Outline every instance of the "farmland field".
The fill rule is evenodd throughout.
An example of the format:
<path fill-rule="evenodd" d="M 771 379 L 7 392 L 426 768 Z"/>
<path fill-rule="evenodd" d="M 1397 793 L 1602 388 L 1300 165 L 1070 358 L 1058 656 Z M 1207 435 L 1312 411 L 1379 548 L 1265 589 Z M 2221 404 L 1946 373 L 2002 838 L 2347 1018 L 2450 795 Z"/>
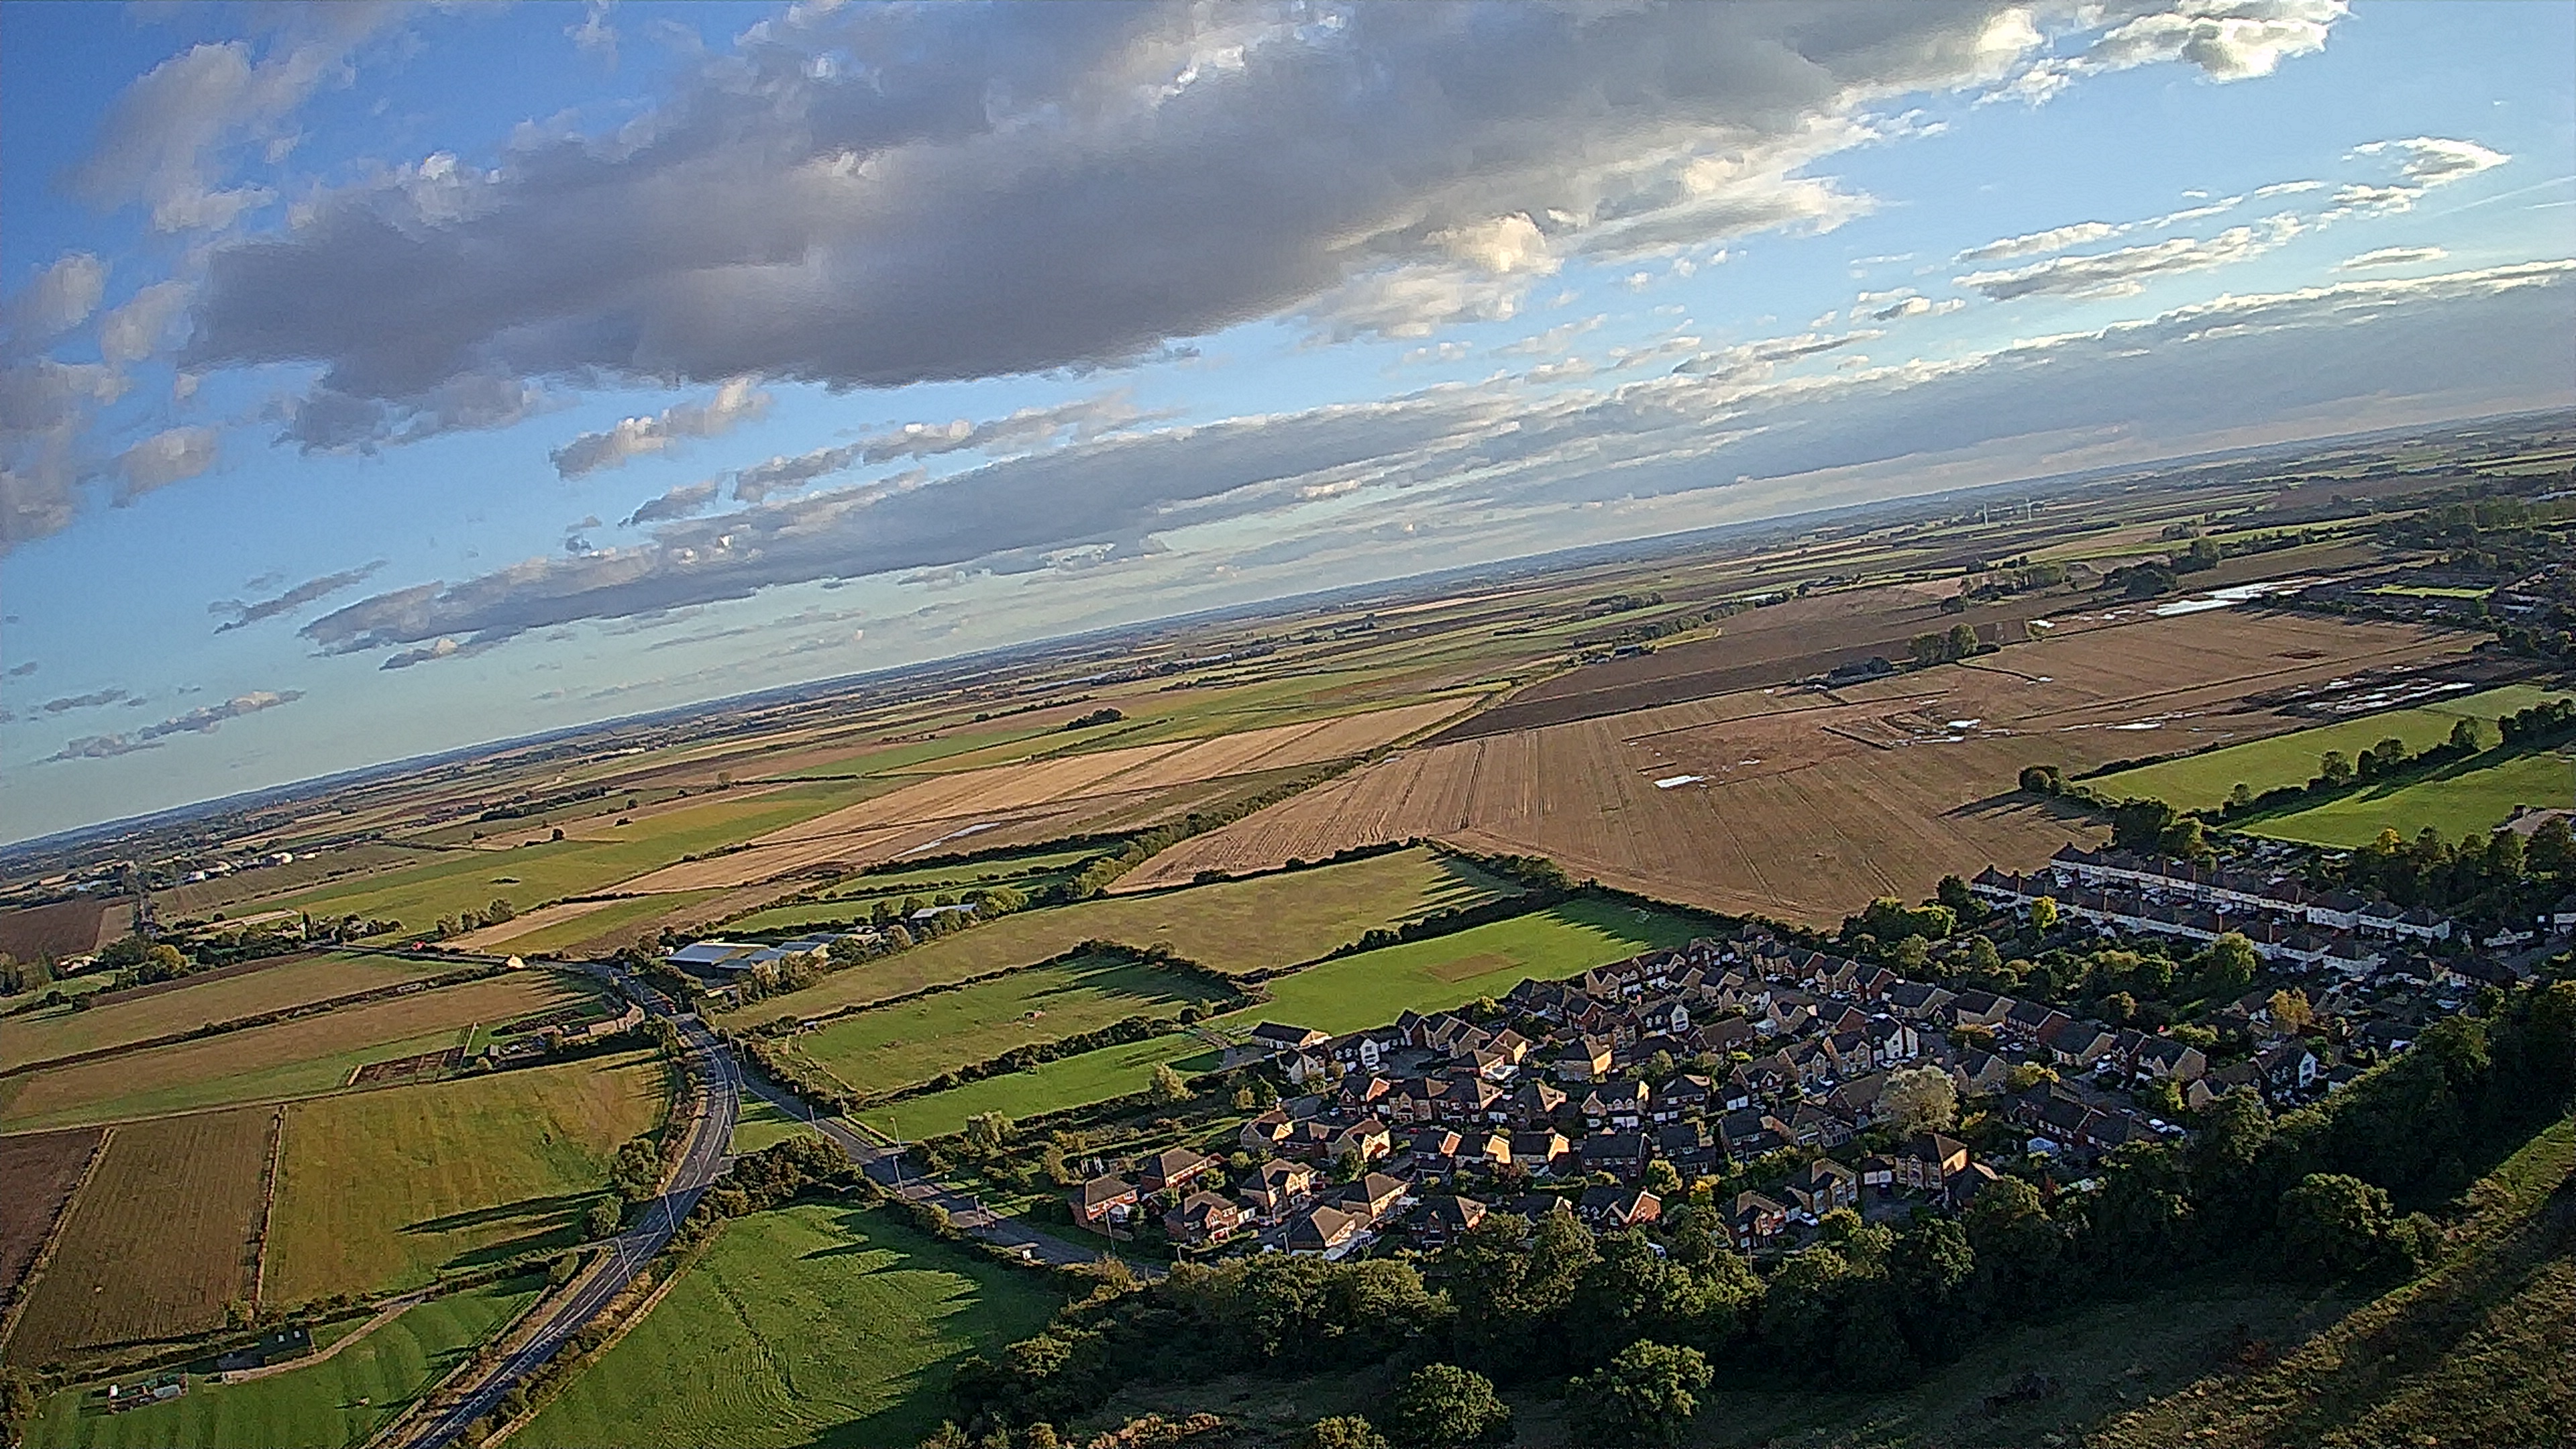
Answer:
<path fill-rule="evenodd" d="M 0 1137 L 0 1183 L 7 1183 L 7 1191 L 0 1194 L 0 1316 L 15 1301 L 20 1280 L 40 1253 L 45 1239 L 98 1145 L 100 1134 L 96 1128 L 61 1132 Z"/>
<path fill-rule="evenodd" d="M 617 1145 L 659 1125 L 667 1108 L 664 1070 L 655 1057 L 637 1055 L 494 1073 L 300 1103 L 288 1108 L 279 1187 L 269 1240 L 264 1299 L 273 1307 L 336 1294 L 395 1290 L 427 1284 L 441 1272 L 579 1240 L 578 1216 L 605 1186 Z"/>
<path fill-rule="evenodd" d="M 1214 1068 L 1219 1056 L 1206 1039 L 1194 1033 L 1177 1031 L 1139 1042 L 1103 1048 L 889 1105 L 866 1109 L 856 1114 L 870 1126 L 891 1134 L 920 1138 L 957 1132 L 973 1114 L 998 1111 L 1016 1119 L 1049 1113 L 1143 1091 L 1157 1066 L 1175 1063 L 1185 1073 Z"/>
<path fill-rule="evenodd" d="M 39 1366 L 99 1346 L 193 1335 L 222 1326 L 227 1304 L 248 1298 L 252 1278 L 251 1243 L 257 1231 L 272 1109 L 259 1108 L 161 1119 L 114 1128 L 101 1164 L 72 1204 L 50 1263 L 35 1281 L 5 1350 L 11 1366 Z"/>
<path fill-rule="evenodd" d="M 2336 848 L 2365 845 L 2388 827 L 2410 841 L 2424 828 L 2437 828 L 2446 839 L 2487 831 L 2503 823 L 2517 804 L 2564 807 L 2576 801 L 2576 761 L 2558 750 L 2510 756 L 2490 765 L 2466 760 L 2420 779 L 2382 787 L 2374 786 L 2304 809 L 2254 818 L 2242 826 L 2248 833 Z"/>
<path fill-rule="evenodd" d="M 767 1099 L 746 1095 L 742 1101 L 729 1149 L 737 1156 L 761 1151 L 793 1136 L 806 1134 L 808 1129 L 804 1118 L 790 1114 Z"/>
<path fill-rule="evenodd" d="M 1881 894 L 1917 898 L 1964 861 L 2029 869 L 2064 843 L 2097 841 L 2097 827 L 2015 790 L 2020 767 L 2042 761 L 2074 771 L 2139 751 L 2141 741 L 2217 743 L 2283 733 L 2301 722 L 2247 697 L 2325 683 L 2360 669 L 2459 655 L 2469 636 L 2430 629 L 2215 611 L 2178 617 L 2090 625 L 1973 660 L 1829 691 L 1757 691 L 1412 749 L 1172 848 L 1126 879 L 1137 886 L 1187 881 L 1204 869 L 1255 870 L 1364 843 L 1423 835 L 1471 849 L 1548 854 L 1576 874 L 1696 906 L 1829 924 Z"/>
<path fill-rule="evenodd" d="M 736 1218 L 645 1319 L 509 1442 L 516 1449 L 596 1449 L 600 1446 L 887 1446 L 915 1444 L 938 1427 L 946 1364 L 971 1351 L 992 1351 L 1037 1332 L 1062 1299 L 1039 1279 L 918 1233 L 885 1213 L 811 1204 Z"/>
<path fill-rule="evenodd" d="M 234 1385 L 199 1376 L 179 1399 L 109 1414 L 92 1386 L 68 1389 L 47 1400 L 27 1427 L 27 1449 L 343 1449 L 362 1443 L 535 1298 L 541 1280 L 525 1277 L 457 1292 L 417 1305 L 318 1363 Z"/>
<path fill-rule="evenodd" d="M 532 969 L 119 1056 L 0 1079 L 0 1121 L 12 1130 L 116 1120 L 240 1102 L 310 1096 L 340 1089 L 363 1063 L 459 1045 L 470 1028 L 593 999 L 580 979 Z"/>
<path fill-rule="evenodd" d="M 105 902 L 95 897 L 80 897 L 57 903 L 0 912 L 0 950 L 21 961 L 34 961 L 45 955 L 60 958 L 86 954 L 125 932 L 131 902 Z"/>
<path fill-rule="evenodd" d="M 569 950 L 627 927 L 673 913 L 720 894 L 709 890 L 571 903 L 545 907 L 502 924 L 467 933 L 453 942 L 458 948 L 474 951 L 501 951 L 522 955 Z"/>
<path fill-rule="evenodd" d="M 2108 794 L 2162 799 L 2180 809 L 2198 809 L 2223 803 L 2237 784 L 2245 784 L 2255 795 L 2283 785 L 2303 785 L 2317 774 L 2322 754 L 2332 749 L 2353 758 L 2387 738 L 2402 739 L 2411 752 L 2444 742 L 2461 717 L 2482 721 L 2482 743 L 2496 744 L 2495 718 L 2557 696 L 2525 686 L 2512 686 L 2431 704 L 2317 726 L 2101 777 L 2092 783 Z"/>
<path fill-rule="evenodd" d="M 795 1037 L 792 1049 L 859 1093 L 881 1092 L 927 1080 L 951 1069 L 1033 1043 L 1059 1039 L 1104 1027 L 1129 1016 L 1175 1015 L 1183 1003 L 1221 1000 L 1218 990 L 1202 979 L 1114 958 L 1087 958 L 1044 966 L 896 1005 L 864 1010 Z"/>
<path fill-rule="evenodd" d="M 61 1007 L 0 1019 L 0 1070 L 192 1030 L 207 1023 L 240 1019 L 396 985 L 454 967 L 451 963 L 352 954 L 281 958 L 240 974 L 202 980 L 187 978 L 132 994 L 118 993 L 81 1011 Z"/>
<path fill-rule="evenodd" d="M 1123 895 L 1003 917 L 882 960 L 834 973 L 812 987 L 756 1004 L 763 1020 L 782 1012 L 811 1015 L 1051 957 L 1089 938 L 1142 946 L 1168 942 L 1177 955 L 1229 974 L 1293 965 L 1354 941 L 1371 928 L 1391 926 L 1510 893 L 1511 887 L 1466 864 L 1424 850 L 1409 850 L 1323 868 L 1147 894 Z"/>

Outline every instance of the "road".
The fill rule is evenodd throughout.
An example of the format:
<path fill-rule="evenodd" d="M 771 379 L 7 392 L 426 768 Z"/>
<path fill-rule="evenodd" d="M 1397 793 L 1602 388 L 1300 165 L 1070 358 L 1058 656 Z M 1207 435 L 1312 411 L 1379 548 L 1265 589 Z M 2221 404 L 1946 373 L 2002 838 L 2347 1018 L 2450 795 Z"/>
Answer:
<path fill-rule="evenodd" d="M 1101 1255 L 1100 1248 L 1083 1246 L 1035 1230 L 1016 1219 L 991 1212 L 971 1196 L 948 1186 L 902 1173 L 899 1151 L 872 1140 L 842 1118 L 812 1116 L 809 1104 L 765 1078 L 736 1068 L 742 1090 L 773 1103 L 792 1116 L 808 1119 L 813 1127 L 854 1161 L 869 1178 L 911 1202 L 935 1204 L 947 1212 L 954 1226 L 980 1240 L 1020 1252 L 1035 1260 L 1063 1268 L 1094 1263 Z"/>
<path fill-rule="evenodd" d="M 667 1016 L 670 1002 L 612 968 L 607 974 L 655 1014 L 674 1021 L 684 1038 L 686 1069 L 705 1091 L 705 1106 L 668 1188 L 631 1228 L 612 1241 L 613 1253 L 578 1280 L 572 1293 L 550 1310 L 538 1332 L 492 1367 L 458 1401 L 430 1418 L 402 1442 L 406 1449 L 445 1449 L 471 1424 L 494 1410 L 508 1390 L 548 1361 L 603 1310 L 667 1244 L 709 1184 L 725 1169 L 743 1083 L 730 1052 L 695 1016 Z"/>

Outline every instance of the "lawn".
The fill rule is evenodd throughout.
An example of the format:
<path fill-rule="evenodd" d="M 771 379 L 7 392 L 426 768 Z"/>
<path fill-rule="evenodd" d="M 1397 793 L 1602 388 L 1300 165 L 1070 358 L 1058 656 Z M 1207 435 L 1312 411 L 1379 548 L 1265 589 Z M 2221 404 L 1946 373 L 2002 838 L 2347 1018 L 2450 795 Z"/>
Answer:
<path fill-rule="evenodd" d="M 1473 905 L 1510 892 L 1507 885 L 1472 867 L 1426 850 L 1404 851 L 1322 868 L 1022 912 L 826 978 L 812 987 L 759 1003 L 753 1009 L 765 1020 L 781 1013 L 809 1015 L 1049 958 L 1089 938 L 1143 946 L 1164 942 L 1182 956 L 1228 974 L 1281 967 L 1316 958 L 1376 928 L 1416 920 L 1443 909 Z"/>
<path fill-rule="evenodd" d="M 1078 1035 L 1135 1015 L 1176 1015 L 1183 1004 L 1223 999 L 1219 989 L 1205 980 L 1112 957 L 1086 957 L 1070 962 L 1039 967 L 897 1005 L 867 1009 L 796 1037 L 793 1049 L 859 1093 L 881 1092 L 927 1080 L 955 1067 L 997 1056 L 1016 1047 Z"/>
<path fill-rule="evenodd" d="M 2481 765 L 2474 758 L 2417 780 L 2364 789 L 2302 810 L 2260 817 L 2243 825 L 2249 833 L 2336 848 L 2365 845 L 2387 827 L 2409 840 L 2429 825 L 2449 839 L 2490 830 L 2508 818 L 2516 805 L 2565 806 L 2576 801 L 2576 760 L 2556 751 L 2512 755 L 2495 764 Z"/>
<path fill-rule="evenodd" d="M 596 1449 L 600 1446 L 816 1446 L 821 1449 L 914 1445 L 943 1419 L 946 1365 L 967 1352 L 992 1350 L 1036 1333 L 1062 1300 L 1042 1279 L 922 1235 L 881 1212 L 808 1204 L 734 1220 L 648 1316 L 510 1442 L 514 1449 Z"/>
<path fill-rule="evenodd" d="M 119 1056 L 0 1079 L 0 1125 L 11 1131 L 129 1119 L 242 1102 L 283 1100 L 339 1091 L 359 1065 L 461 1045 L 477 1028 L 597 998 L 588 979 L 531 969 Z"/>
<path fill-rule="evenodd" d="M 533 1299 L 541 1282 L 523 1278 L 452 1294 L 413 1307 L 322 1362 L 261 1379 L 226 1385 L 208 1377 L 192 1377 L 184 1398 L 110 1414 L 90 1386 L 67 1390 L 46 1400 L 23 1441 L 32 1449 L 342 1449 L 362 1443 Z"/>
<path fill-rule="evenodd" d="M 729 1149 L 735 1155 L 740 1156 L 760 1151 L 790 1137 L 807 1134 L 808 1128 L 804 1117 L 794 1116 L 767 1100 L 746 1094 L 742 1099 Z"/>
<path fill-rule="evenodd" d="M 1601 901 L 1581 901 L 1429 940 L 1339 958 L 1267 983 L 1275 999 L 1212 1020 L 1211 1027 L 1239 1032 L 1266 1018 L 1339 1033 L 1388 1022 L 1407 1008 L 1428 1012 L 1503 993 L 1524 977 L 1564 977 L 1656 947 L 1677 945 L 1694 935 L 1693 925 L 1677 917 Z M 860 1113 L 871 1126 L 920 1138 L 957 1131 L 969 1115 L 996 1110 L 1019 1119 L 1142 1091 L 1157 1064 L 1176 1063 L 1185 1073 L 1210 1069 L 1217 1057 L 1203 1037 L 1177 1031 L 1151 1040 L 1090 1052 Z"/>
<path fill-rule="evenodd" d="M 81 1012 L 65 1006 L 0 1019 L 0 1070 L 197 1029 L 204 1024 L 250 1017 L 394 985 L 453 968 L 452 963 L 352 954 L 282 958 L 241 974 L 201 980 L 184 979 L 172 989 L 101 1003 Z"/>
<path fill-rule="evenodd" d="M 332 1295 L 410 1288 L 432 1282 L 440 1272 L 579 1241 L 578 1216 L 607 1185 L 609 1164 L 619 1144 L 659 1125 L 668 1107 L 664 1067 L 653 1055 L 639 1053 L 339 1096 L 300 1104 L 289 1109 L 263 1296 L 271 1307 Z"/>
<path fill-rule="evenodd" d="M 2100 777 L 2089 782 L 2109 795 L 2159 798 L 2182 810 L 2222 804 L 2238 783 L 2257 794 L 2285 785 L 2302 785 L 2316 775 L 2323 752 L 2336 750 L 2353 759 L 2385 738 L 2399 738 L 2414 752 L 2445 741 L 2458 718 L 2485 720 L 2484 741 L 2492 746 L 2498 738 L 2492 720 L 2559 695 L 2528 686 L 2510 686 L 2431 704 L 2313 727 Z"/>

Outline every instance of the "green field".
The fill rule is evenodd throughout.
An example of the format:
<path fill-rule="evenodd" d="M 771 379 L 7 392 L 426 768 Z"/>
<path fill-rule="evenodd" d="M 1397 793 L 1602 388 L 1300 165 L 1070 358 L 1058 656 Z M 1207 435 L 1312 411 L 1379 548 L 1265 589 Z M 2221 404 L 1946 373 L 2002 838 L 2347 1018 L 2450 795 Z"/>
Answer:
<path fill-rule="evenodd" d="M 2432 704 L 2313 727 L 2104 776 L 2088 782 L 2109 795 L 2161 799 L 2180 809 L 2198 809 L 2222 804 L 2240 782 L 2256 794 L 2285 785 L 2303 785 L 2317 774 L 2322 753 L 2334 749 L 2352 758 L 2391 736 L 2404 741 L 2411 752 L 2444 742 L 2458 718 L 2484 720 L 2483 741 L 2491 746 L 2498 738 L 2491 721 L 2561 694 L 2528 686 L 2506 686 Z"/>
<path fill-rule="evenodd" d="M 2243 826 L 2249 833 L 2335 848 L 2365 845 L 2388 827 L 2410 840 L 2429 825 L 2450 839 L 2490 830 L 2507 820 L 2516 805 L 2565 806 L 2576 802 L 2576 761 L 2557 751 L 2512 755 L 2498 763 L 2481 766 L 2474 758 L 2418 780 L 2364 789 L 2309 808 L 2257 818 Z"/>
<path fill-rule="evenodd" d="M 1112 897 L 1004 917 L 876 962 L 834 973 L 810 988 L 758 1003 L 750 1010 L 765 1020 L 781 1013 L 811 1015 L 1053 957 L 1089 938 L 1139 946 L 1168 942 L 1179 955 L 1220 971 L 1235 973 L 1295 964 L 1356 940 L 1368 929 L 1414 920 L 1443 909 L 1473 905 L 1509 892 L 1509 887 L 1472 867 L 1425 850 L 1408 850 L 1334 866 L 1148 894 Z"/>
<path fill-rule="evenodd" d="M 602 1446 L 909 1446 L 930 1434 L 944 1415 L 945 1365 L 966 1352 L 993 1350 L 1037 1332 L 1062 1300 L 1037 1278 L 918 1233 L 884 1212 L 809 1204 L 734 1220 L 646 1318 L 510 1441 L 514 1449 L 598 1449 Z"/>
<path fill-rule="evenodd" d="M 0 1127 L 16 1131 L 131 1119 L 225 1105 L 310 1097 L 340 1091 L 361 1065 L 461 1046 L 490 1026 L 558 1008 L 597 1001 L 588 979 L 530 969 L 275 1023 L 0 1079 Z"/>
<path fill-rule="evenodd" d="M 579 1241 L 578 1216 L 607 1185 L 609 1162 L 619 1144 L 658 1125 L 666 1110 L 665 1069 L 656 1057 L 639 1053 L 351 1094 L 300 1104 L 289 1112 L 268 1246 L 264 1298 L 272 1307 L 331 1295 L 403 1289 L 432 1282 L 439 1273 Z"/>
<path fill-rule="evenodd" d="M 343 1449 L 363 1442 L 537 1296 L 540 1280 L 525 1277 L 445 1296 L 413 1307 L 319 1363 L 236 1385 L 192 1377 L 185 1397 L 111 1415 L 92 1387 L 69 1389 L 46 1400 L 23 1440 L 32 1449 Z"/>
<path fill-rule="evenodd" d="M 790 1114 L 768 1100 L 746 1094 L 742 1099 L 730 1145 L 730 1151 L 737 1156 L 758 1152 L 791 1137 L 805 1134 L 808 1130 L 804 1118 Z"/>
<path fill-rule="evenodd" d="M 1692 925 L 1679 918 L 1600 901 L 1582 901 L 1429 940 L 1343 957 L 1267 983 L 1275 999 L 1210 1021 L 1210 1027 L 1239 1032 L 1266 1018 L 1341 1033 L 1390 1021 L 1405 1009 L 1436 1011 L 1507 991 L 1523 977 L 1563 977 L 1655 947 L 1681 944 L 1695 934 Z M 1203 1036 L 1177 1031 L 1151 1040 L 1090 1052 L 860 1113 L 869 1125 L 917 1139 L 957 1131 L 970 1115 L 996 1110 L 1019 1119 L 1142 1091 L 1157 1064 L 1176 1063 L 1185 1073 L 1211 1069 L 1218 1056 Z"/>
<path fill-rule="evenodd" d="M 1043 966 L 904 1003 L 862 1011 L 795 1037 L 793 1049 L 857 1092 L 880 1092 L 924 1081 L 956 1067 L 996 1056 L 1020 1046 L 1082 1034 L 1132 1016 L 1175 1016 L 1184 1003 L 1226 1000 L 1219 988 L 1203 979 L 1111 957 Z"/>
<path fill-rule="evenodd" d="M 66 1005 L 0 1019 L 0 1069 L 192 1031 L 208 1023 L 241 1019 L 396 985 L 455 968 L 455 963 L 354 953 L 283 957 L 258 969 L 216 979 L 183 979 L 184 984 L 75 1011 Z"/>

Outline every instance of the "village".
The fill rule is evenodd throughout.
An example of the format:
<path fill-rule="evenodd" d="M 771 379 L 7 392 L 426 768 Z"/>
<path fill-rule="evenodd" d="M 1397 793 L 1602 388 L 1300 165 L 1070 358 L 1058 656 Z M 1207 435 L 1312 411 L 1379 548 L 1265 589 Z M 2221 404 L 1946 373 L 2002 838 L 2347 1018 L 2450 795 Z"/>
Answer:
<path fill-rule="evenodd" d="M 1654 1221 L 1686 1200 L 1711 1210 L 1739 1253 L 1768 1259 L 1806 1245 L 1827 1213 L 1850 1207 L 1872 1222 L 1962 1208 L 2003 1169 L 2038 1176 L 2053 1190 L 2089 1191 L 2093 1166 L 2124 1144 L 2188 1135 L 2145 1103 L 2195 1112 L 2242 1088 L 2281 1111 L 2341 1088 L 2369 1065 L 2409 1049 L 2427 1024 L 2529 974 L 2526 960 L 2481 952 L 2449 918 L 2244 871 L 2071 846 L 2028 877 L 1985 869 L 1970 886 L 2005 922 L 2055 918 L 2110 945 L 2143 934 L 2204 944 L 2238 933 L 2267 968 L 2259 985 L 2181 1029 L 2150 1031 L 2079 1018 L 2044 1001 L 1912 980 L 1887 966 L 1796 946 L 1760 924 L 1617 962 L 1564 981 L 1527 980 L 1485 1007 L 1420 1014 L 1341 1036 L 1265 1020 L 1227 1058 L 1228 1067 L 1257 1065 L 1298 1092 L 1241 1124 L 1233 1139 L 1107 1164 L 1068 1195 L 1073 1220 L 1115 1237 L 1158 1233 L 1183 1257 L 1280 1251 L 1332 1259 L 1405 1248 L 1433 1251 L 1493 1213 L 1569 1211 L 1602 1232 Z M 2576 924 L 2556 914 L 2484 944 L 2520 947 Z"/>

